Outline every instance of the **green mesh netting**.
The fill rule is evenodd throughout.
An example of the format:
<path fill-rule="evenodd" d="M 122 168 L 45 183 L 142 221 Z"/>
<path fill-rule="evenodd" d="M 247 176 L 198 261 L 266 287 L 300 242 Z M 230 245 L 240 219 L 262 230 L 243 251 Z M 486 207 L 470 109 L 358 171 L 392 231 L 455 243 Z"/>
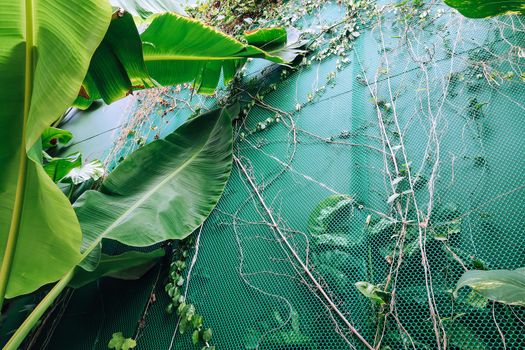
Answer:
<path fill-rule="evenodd" d="M 321 7 L 307 1 L 284 4 L 282 10 L 299 12 L 291 24 L 303 30 L 326 31 L 317 51 L 295 72 L 253 61 L 245 80 L 251 95 L 272 90 L 245 108 L 246 115 L 236 121 L 234 169 L 222 199 L 199 233 L 195 233 L 197 243 L 186 295 L 214 332 L 212 343 L 219 349 L 366 349 L 348 324 L 370 344 L 381 349 L 525 349 L 525 308 L 489 302 L 466 288 L 454 299 L 451 293 L 464 270 L 476 268 L 513 269 L 525 266 L 525 236 L 522 232 L 525 188 L 524 58 L 524 22 L 519 16 L 470 21 L 440 3 L 381 3 L 374 9 L 361 2 L 342 5 L 328 2 Z M 180 335 L 176 332 L 177 317 L 164 314 L 168 298 L 164 290 L 167 272 L 165 263 L 137 282 L 123 282 L 105 279 L 75 293 L 52 339 L 48 339 L 48 349 L 104 349 L 113 332 L 122 331 L 128 336 L 137 335 L 138 349 L 192 349 L 190 334 Z M 137 146 L 173 129 L 198 109 L 212 108 L 215 98 L 203 99 L 173 90 L 144 93 L 106 161 L 111 167 Z M 384 307 L 362 294 L 354 284 L 363 281 L 393 292 Z M 175 98 L 176 104 L 160 101 Z M 225 89 L 218 96 L 228 97 Z"/>

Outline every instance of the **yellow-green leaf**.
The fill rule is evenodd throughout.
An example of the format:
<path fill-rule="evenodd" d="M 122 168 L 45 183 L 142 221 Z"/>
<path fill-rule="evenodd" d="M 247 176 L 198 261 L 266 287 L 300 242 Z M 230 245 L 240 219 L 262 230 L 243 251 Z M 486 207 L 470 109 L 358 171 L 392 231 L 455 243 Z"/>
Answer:
<path fill-rule="evenodd" d="M 41 165 L 41 148 L 40 137 L 43 131 L 65 111 L 74 101 L 88 68 L 91 56 L 102 39 L 110 21 L 111 9 L 106 0 L 0 0 L 1 17 L 0 44 L 0 82 L 3 87 L 0 97 L 0 136 L 2 143 L 0 158 L 5 169 L 0 174 L 0 259 L 2 263 L 0 274 L 0 301 L 6 289 L 7 298 L 33 291 L 44 284 L 58 280 L 81 258 L 79 250 L 81 239 L 80 227 L 68 200 L 51 180 Z"/>
<path fill-rule="evenodd" d="M 525 268 L 521 268 L 514 270 L 491 270 L 487 271 L 477 270 L 471 270 L 464 273 L 458 282 L 453 294 L 457 297 L 459 289 L 468 286 L 487 299 L 510 305 L 516 305 L 525 306 Z"/>
<path fill-rule="evenodd" d="M 254 46 L 245 44 L 198 21 L 172 13 L 167 13 L 155 18 L 150 25 L 141 36 L 143 44 L 145 62 L 151 77 L 162 85 L 174 85 L 186 82 L 195 82 L 195 86 L 200 93 L 213 93 L 219 81 L 221 71 L 224 71 L 226 83 L 232 76 L 230 72 L 236 70 L 248 57 L 255 57 L 264 58 L 279 63 L 285 62 L 279 57 L 271 55 Z"/>
<path fill-rule="evenodd" d="M 190 120 L 164 139 L 155 141 L 134 152 L 113 171 L 103 184 L 101 192 L 89 191 L 83 194 L 75 203 L 76 211 L 79 218 L 84 236 L 84 253 L 86 257 L 81 266 L 87 270 L 92 270 L 97 266 L 101 241 L 105 239 L 112 239 L 131 246 L 148 246 L 169 239 L 182 239 L 191 233 L 204 221 L 216 204 L 221 195 L 231 170 L 232 154 L 232 129 L 230 116 L 227 110 L 216 110 Z"/>

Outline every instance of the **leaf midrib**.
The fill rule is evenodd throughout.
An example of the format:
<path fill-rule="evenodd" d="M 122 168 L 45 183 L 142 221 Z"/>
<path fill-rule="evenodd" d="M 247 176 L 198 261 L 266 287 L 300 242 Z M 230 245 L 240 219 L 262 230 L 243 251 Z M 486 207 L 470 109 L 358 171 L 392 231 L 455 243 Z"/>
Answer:
<path fill-rule="evenodd" d="M 239 56 L 199 56 L 189 55 L 167 54 L 144 54 L 144 62 L 167 61 L 214 61 L 235 60 L 244 59 L 247 57 Z"/>
<path fill-rule="evenodd" d="M 105 238 L 108 234 L 112 230 L 117 226 L 136 209 L 148 199 L 157 191 L 164 185 L 173 178 L 190 164 L 194 159 L 198 157 L 203 149 L 209 144 L 210 138 L 214 133 L 218 123 L 223 117 L 221 113 L 209 135 L 210 135 L 202 147 L 198 148 L 194 155 L 189 158 L 178 169 L 168 176 L 157 185 L 147 192 L 148 193 L 144 196 L 118 217 L 109 227 L 104 230 L 82 254 L 82 261 L 87 258 L 94 248 L 96 248 L 103 238 Z"/>

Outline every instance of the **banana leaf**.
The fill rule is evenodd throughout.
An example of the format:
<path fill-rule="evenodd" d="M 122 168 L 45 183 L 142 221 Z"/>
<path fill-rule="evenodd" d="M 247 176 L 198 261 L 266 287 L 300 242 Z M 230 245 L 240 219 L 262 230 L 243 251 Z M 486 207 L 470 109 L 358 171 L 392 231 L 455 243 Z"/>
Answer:
<path fill-rule="evenodd" d="M 1 15 L 0 46 L 0 81 L 3 88 L 0 97 L 0 136 L 2 143 L 0 150 L 0 159 L 3 169 L 0 173 L 0 258 L 2 265 L 0 272 L 0 305 L 4 296 L 13 297 L 33 291 L 45 284 L 57 280 L 81 259 L 80 251 L 81 237 L 80 227 L 74 212 L 67 199 L 43 169 L 41 162 L 41 134 L 50 125 L 73 103 L 88 69 L 91 57 L 104 36 L 111 18 L 111 9 L 106 0 L 71 0 L 67 1 L 45 0 L 33 1 L 11 0 L 0 0 Z"/>
<path fill-rule="evenodd" d="M 287 29 L 281 28 L 262 28 L 245 33 L 244 37 L 248 44 L 255 46 L 265 51 L 272 56 L 277 56 L 282 58 L 284 62 L 292 62 L 297 56 L 306 52 L 303 48 L 307 45 L 308 41 L 300 39 L 302 33 L 293 27 Z"/>
<path fill-rule="evenodd" d="M 44 153 L 44 158 L 46 159 L 46 163 L 44 165 L 44 169 L 53 181 L 53 182 L 57 183 L 61 180 L 73 169 L 82 166 L 82 157 L 80 153 L 77 152 L 62 158 L 52 157 Z"/>
<path fill-rule="evenodd" d="M 198 21 L 172 13 L 161 14 L 153 19 L 147 29 L 140 35 L 131 14 L 116 11 L 113 17 L 108 32 L 94 55 L 87 75 L 75 104 L 79 108 L 86 109 L 95 99 L 102 99 L 109 104 L 138 90 L 158 85 L 167 86 L 190 82 L 194 84 L 196 91 L 203 94 L 213 94 L 222 74 L 225 85 L 232 79 L 237 69 L 243 65 L 247 58 L 254 57 L 264 58 L 279 63 L 286 62 L 279 56 L 280 50 L 273 55 L 254 46 L 245 44 Z M 275 36 L 267 36 L 257 41 L 258 45 L 264 45 L 264 39 L 272 41 Z"/>
<path fill-rule="evenodd" d="M 102 239 L 111 239 L 133 247 L 149 246 L 168 239 L 183 239 L 196 229 L 206 218 L 215 206 L 223 191 L 231 170 L 232 162 L 232 142 L 233 136 L 229 109 L 213 111 L 190 120 L 164 139 L 155 141 L 134 152 L 113 171 L 103 183 L 101 191 L 86 191 L 74 204 L 84 234 L 83 249 L 84 260 L 80 266 L 89 271 L 96 269 L 99 258 Z"/>
<path fill-rule="evenodd" d="M 238 67 L 248 58 L 263 58 L 278 63 L 285 63 L 280 57 L 271 55 L 255 46 L 245 44 L 196 20 L 174 14 L 168 13 L 155 18 L 141 36 L 143 44 L 144 58 L 151 77 L 162 85 L 174 85 L 186 82 L 193 82 L 198 93 L 213 94 L 220 78 L 222 70 L 225 84 L 230 81 Z"/>
<path fill-rule="evenodd" d="M 92 57 L 88 72 L 83 83 L 78 97 L 74 106 L 85 110 L 94 100 L 102 99 L 109 104 L 118 100 L 135 90 L 153 87 L 155 85 L 148 75 L 144 61 L 140 36 L 131 14 L 117 11 L 113 14 L 111 23 L 104 38 Z"/>
<path fill-rule="evenodd" d="M 170 12 L 176 12 L 180 14 L 185 14 L 184 5 L 187 1 L 177 0 L 110 0 L 111 5 L 115 7 L 120 7 L 129 12 L 134 16 L 138 16 L 142 18 L 146 18 L 152 15 L 157 13 Z"/>
<path fill-rule="evenodd" d="M 50 127 L 44 130 L 41 137 L 42 145 L 43 149 L 54 147 L 56 147 L 59 143 L 64 145 L 68 143 L 73 138 L 73 134 L 69 131 L 56 128 Z"/>

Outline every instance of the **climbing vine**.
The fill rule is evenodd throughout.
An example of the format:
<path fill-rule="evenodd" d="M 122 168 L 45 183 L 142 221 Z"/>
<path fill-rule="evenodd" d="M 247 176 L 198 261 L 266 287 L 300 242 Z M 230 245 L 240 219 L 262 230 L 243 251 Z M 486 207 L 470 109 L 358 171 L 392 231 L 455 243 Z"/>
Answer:
<path fill-rule="evenodd" d="M 195 241 L 193 235 L 176 244 L 172 251 L 172 260 L 170 264 L 168 282 L 165 286 L 165 290 L 170 299 L 171 299 L 166 308 L 166 313 L 170 315 L 175 313 L 178 317 L 177 326 L 174 333 L 174 338 L 177 331 L 182 335 L 187 332 L 192 332 L 191 338 L 193 345 L 197 346 L 201 343 L 204 345 L 201 350 L 216 350 L 215 346 L 210 345 L 213 333 L 211 328 L 204 328 L 204 317 L 197 313 L 195 306 L 187 300 L 187 284 L 190 277 L 191 271 L 185 274 L 188 267 L 186 261 L 195 245 Z M 187 280 L 183 277 L 186 276 Z M 173 344 L 173 340 L 170 349 Z"/>

